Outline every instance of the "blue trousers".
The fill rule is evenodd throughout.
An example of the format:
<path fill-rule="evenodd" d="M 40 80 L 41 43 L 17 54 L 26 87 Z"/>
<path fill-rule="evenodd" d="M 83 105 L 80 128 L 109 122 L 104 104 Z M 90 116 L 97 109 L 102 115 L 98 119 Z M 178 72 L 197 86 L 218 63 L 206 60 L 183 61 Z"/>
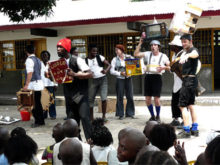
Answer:
<path fill-rule="evenodd" d="M 49 108 L 49 115 L 52 119 L 52 117 L 56 118 L 56 111 L 55 96 L 55 87 L 46 87 L 47 90 L 52 94 L 53 94 L 54 102 L 54 104 L 51 104 Z M 44 111 L 44 118 L 47 118 L 48 116 L 48 111 Z"/>

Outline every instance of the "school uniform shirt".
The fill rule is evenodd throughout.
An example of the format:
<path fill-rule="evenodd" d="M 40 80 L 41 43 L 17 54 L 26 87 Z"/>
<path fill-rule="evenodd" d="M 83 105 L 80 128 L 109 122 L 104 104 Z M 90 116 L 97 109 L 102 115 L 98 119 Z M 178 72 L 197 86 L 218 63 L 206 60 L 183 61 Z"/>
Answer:
<path fill-rule="evenodd" d="M 173 71 L 174 77 L 173 92 L 174 93 L 178 92 L 182 86 L 182 80 L 178 77 L 180 76 L 176 76 L 178 75 L 174 72 Z M 175 53 L 172 57 L 172 61 L 174 61 L 177 57 L 178 53 L 177 56 Z"/>
<path fill-rule="evenodd" d="M 158 65 L 163 66 L 161 67 L 166 66 L 166 63 L 169 62 L 169 58 L 164 54 L 160 52 L 159 51 L 159 55 L 154 56 L 156 55 L 152 55 L 154 54 L 150 51 L 146 51 L 148 52 L 144 52 L 144 62 L 148 64 L 146 65 L 150 64 L 154 65 Z M 166 71 L 164 70 L 160 72 L 152 72 L 146 71 L 146 74 L 159 74 L 161 75 Z M 160 65 L 159 63 L 160 57 L 162 56 L 160 63 Z M 151 52 L 152 54 L 151 60 L 150 58 Z"/>
<path fill-rule="evenodd" d="M 28 88 L 29 90 L 40 91 L 44 89 L 44 85 L 42 80 L 38 80 L 34 81 L 30 81 L 30 82 L 28 86 Z M 34 56 L 36 55 L 33 54 L 31 55 L 26 59 L 26 62 L 25 62 L 27 74 L 31 72 L 33 73 L 34 71 L 34 63 L 32 59 L 30 58 L 29 57 Z"/>
<path fill-rule="evenodd" d="M 52 87 L 57 86 L 57 83 L 55 83 L 48 78 L 45 77 L 45 72 L 49 72 L 48 71 L 49 66 L 47 64 L 46 67 L 42 61 L 41 63 L 41 78 L 45 87 Z"/>
<path fill-rule="evenodd" d="M 80 165 L 90 165 L 90 145 L 79 140 L 78 137 L 74 137 L 70 139 L 75 139 L 79 141 L 81 143 L 82 147 L 83 155 L 83 159 Z M 59 159 L 58 158 L 60 144 L 64 141 L 70 138 L 65 137 L 67 138 L 65 138 L 60 142 L 55 144 L 53 150 L 53 165 L 62 165 L 62 161 Z"/>
<path fill-rule="evenodd" d="M 115 78 L 124 79 L 126 78 L 123 76 L 121 76 L 121 72 L 115 69 L 116 66 L 117 56 L 113 58 L 111 62 L 111 66 L 110 73 L 115 76 L 117 77 Z M 118 58 L 120 61 L 121 67 L 124 67 L 125 69 L 125 60 L 124 59 L 128 58 L 134 59 L 132 58 L 135 58 L 130 55 L 126 55 L 126 53 L 124 58 L 123 60 L 119 58 Z"/>
<path fill-rule="evenodd" d="M 98 64 L 97 58 L 95 56 L 93 59 L 89 59 L 88 57 L 88 65 L 90 69 L 93 73 L 93 77 L 94 79 L 99 78 L 106 76 L 105 74 L 101 73 L 101 72 L 103 69 L 103 67 L 100 67 Z M 99 55 L 102 62 L 104 62 L 105 59 L 106 58 L 101 55 Z"/>
<path fill-rule="evenodd" d="M 107 146 L 108 147 L 104 147 L 96 146 L 96 145 L 92 147 L 92 151 L 95 158 L 97 162 L 108 162 L 108 165 L 118 165 L 117 152 L 115 148 L 111 145 Z"/>

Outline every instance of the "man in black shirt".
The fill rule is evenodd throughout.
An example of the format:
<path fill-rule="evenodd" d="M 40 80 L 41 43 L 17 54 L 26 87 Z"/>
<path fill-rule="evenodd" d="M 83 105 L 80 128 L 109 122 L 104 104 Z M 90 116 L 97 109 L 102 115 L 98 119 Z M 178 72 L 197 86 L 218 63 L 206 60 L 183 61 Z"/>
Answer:
<path fill-rule="evenodd" d="M 199 134 L 198 128 L 197 117 L 193 107 L 195 100 L 196 88 L 198 85 L 198 81 L 196 75 L 196 71 L 197 69 L 199 56 L 198 51 L 194 46 L 193 48 L 192 40 L 192 36 L 189 34 L 185 34 L 180 37 L 182 44 L 184 50 L 181 56 L 179 61 L 182 65 L 182 74 L 183 80 L 182 87 L 180 91 L 179 104 L 180 110 L 181 110 L 184 123 L 184 131 L 178 134 L 178 138 L 190 138 L 191 135 L 198 136 Z M 189 110 L 191 114 L 192 123 L 192 127 L 190 129 L 189 120 L 189 116 L 187 110 Z"/>

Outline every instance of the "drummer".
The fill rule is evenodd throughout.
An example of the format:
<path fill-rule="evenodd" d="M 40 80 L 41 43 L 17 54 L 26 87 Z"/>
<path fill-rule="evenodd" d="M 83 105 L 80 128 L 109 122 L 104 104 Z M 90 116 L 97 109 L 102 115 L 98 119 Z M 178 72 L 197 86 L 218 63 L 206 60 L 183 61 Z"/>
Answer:
<path fill-rule="evenodd" d="M 169 64 L 170 66 L 170 62 L 167 56 L 161 52 L 160 51 L 161 45 L 159 41 L 158 40 L 154 40 L 150 41 L 151 51 L 141 52 L 140 50 L 143 43 L 143 38 L 141 37 L 138 45 L 134 53 L 134 56 L 139 58 L 143 58 L 146 67 L 145 71 L 146 73 L 144 87 L 145 85 L 144 95 L 146 100 L 146 104 L 148 108 L 151 115 L 150 121 L 155 120 L 159 121 L 160 123 L 160 112 L 161 106 L 160 101 L 160 97 L 162 86 L 162 75 L 165 71 L 170 69 Z M 155 105 L 156 111 L 156 116 L 155 116 L 153 108 L 152 99 L 152 95 L 154 98 Z"/>

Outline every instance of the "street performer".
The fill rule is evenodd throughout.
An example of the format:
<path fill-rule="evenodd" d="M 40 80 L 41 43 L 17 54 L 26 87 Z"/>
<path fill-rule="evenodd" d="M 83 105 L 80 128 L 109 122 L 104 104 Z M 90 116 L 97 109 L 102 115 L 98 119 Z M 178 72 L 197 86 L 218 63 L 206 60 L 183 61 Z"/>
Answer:
<path fill-rule="evenodd" d="M 192 136 L 190 135 L 198 136 L 199 134 L 198 128 L 197 117 L 193 107 L 195 100 L 196 89 L 198 85 L 198 81 L 196 75 L 196 73 L 198 62 L 199 57 L 198 50 L 193 46 L 192 41 L 192 36 L 189 34 L 185 34 L 180 37 L 182 44 L 184 50 L 180 58 L 180 59 L 179 63 L 182 64 L 182 78 L 183 76 L 182 82 L 183 80 L 181 91 L 180 89 L 179 104 L 180 110 L 181 110 L 184 123 L 184 130 L 178 134 L 178 138 L 189 138 Z M 192 127 L 190 128 L 189 120 L 189 116 L 187 110 L 188 109 L 189 109 L 191 114 L 192 123 Z"/>
<path fill-rule="evenodd" d="M 144 60 L 144 64 L 147 66 L 146 69 L 145 83 L 144 84 L 145 88 L 144 93 L 146 101 L 146 104 L 148 108 L 151 115 L 151 118 L 148 120 L 156 120 L 160 123 L 160 111 L 161 107 L 160 102 L 160 97 L 162 86 L 162 75 L 165 71 L 170 69 L 169 65 L 170 63 L 168 57 L 160 51 L 161 45 L 159 41 L 157 40 L 153 40 L 150 42 L 151 50 L 152 51 L 140 52 L 141 46 L 143 42 L 143 38 L 141 37 L 138 45 L 134 53 L 134 56 L 139 58 L 143 58 Z M 155 118 L 152 102 L 152 95 L 154 98 L 156 110 L 156 116 Z"/>

